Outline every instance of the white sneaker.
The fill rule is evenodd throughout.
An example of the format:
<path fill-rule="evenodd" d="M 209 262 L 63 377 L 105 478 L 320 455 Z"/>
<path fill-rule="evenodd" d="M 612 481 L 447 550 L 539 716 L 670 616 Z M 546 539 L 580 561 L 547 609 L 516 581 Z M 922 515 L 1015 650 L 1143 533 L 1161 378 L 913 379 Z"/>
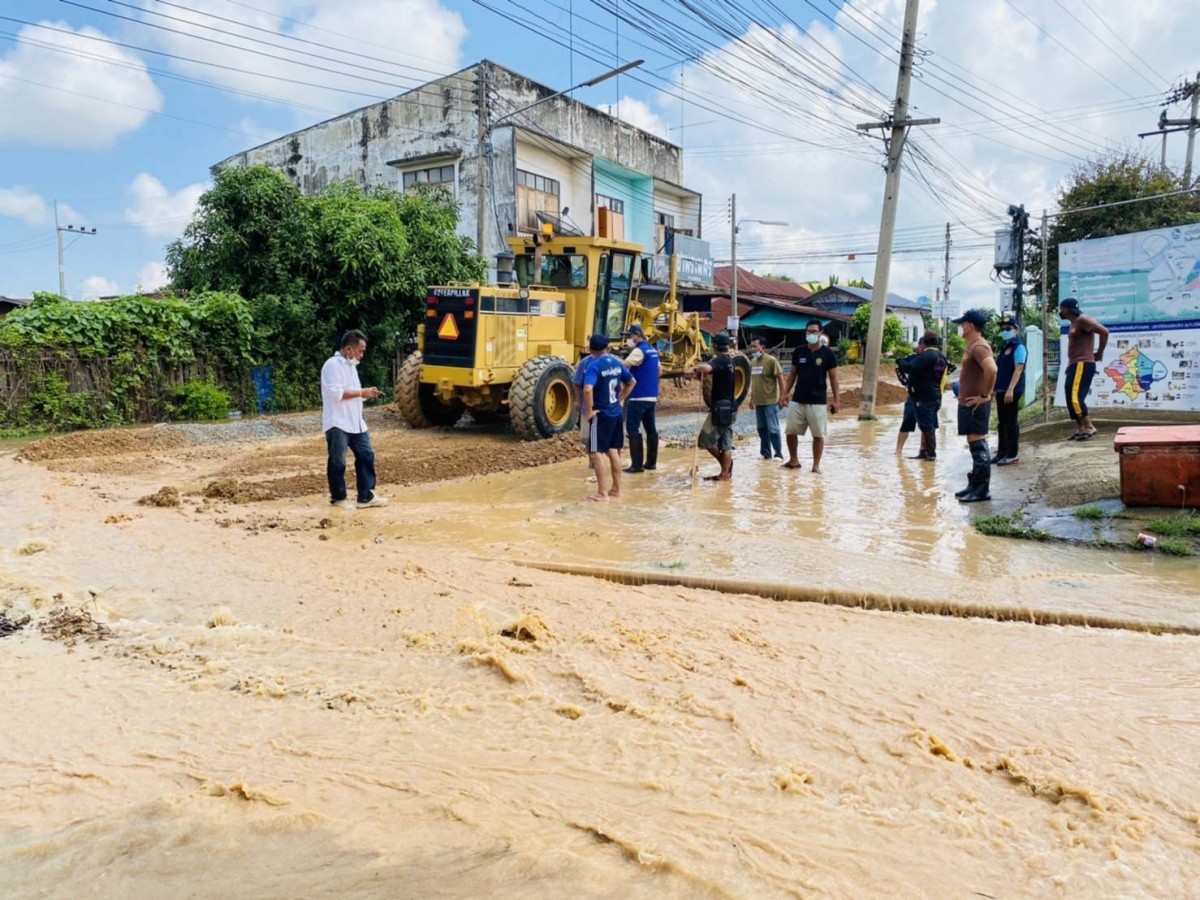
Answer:
<path fill-rule="evenodd" d="M 344 499 L 332 502 L 331 504 L 332 508 L 345 509 L 349 508 L 350 504 L 349 499 Z"/>
<path fill-rule="evenodd" d="M 356 503 L 356 508 L 361 509 L 384 506 L 389 505 L 390 499 L 376 495 L 369 500 L 365 502 L 360 501 Z"/>

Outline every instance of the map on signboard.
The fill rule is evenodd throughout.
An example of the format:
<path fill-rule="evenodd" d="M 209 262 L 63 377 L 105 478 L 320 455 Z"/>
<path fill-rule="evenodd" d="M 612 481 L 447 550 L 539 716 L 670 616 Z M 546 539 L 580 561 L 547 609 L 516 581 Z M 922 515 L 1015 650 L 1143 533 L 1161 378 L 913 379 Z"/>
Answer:
<path fill-rule="evenodd" d="M 1200 225 L 1188 225 L 1084 241 L 1060 245 L 1059 297 L 1075 296 L 1088 314 L 1107 324 L 1160 323 L 1200 319 Z"/>
<path fill-rule="evenodd" d="M 1134 345 L 1119 356 L 1111 360 L 1105 368 L 1103 372 L 1113 380 L 1113 392 L 1124 393 L 1131 400 L 1137 400 L 1140 394 L 1148 393 L 1154 382 L 1165 380 L 1168 375 L 1168 368 L 1162 361 L 1149 357 L 1138 345 Z"/>

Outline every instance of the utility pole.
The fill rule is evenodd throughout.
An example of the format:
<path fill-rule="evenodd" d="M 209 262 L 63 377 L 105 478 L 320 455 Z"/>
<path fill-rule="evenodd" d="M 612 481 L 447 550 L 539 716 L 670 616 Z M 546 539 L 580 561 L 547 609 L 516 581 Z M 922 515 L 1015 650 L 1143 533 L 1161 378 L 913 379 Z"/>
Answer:
<path fill-rule="evenodd" d="M 487 254 L 485 243 L 485 228 L 490 181 L 490 168 L 493 162 L 492 149 L 489 145 L 492 126 L 489 121 L 488 72 L 488 64 L 486 62 L 478 68 L 476 101 L 478 118 L 477 139 L 477 164 L 478 168 L 477 187 L 477 230 L 476 251 L 483 256 Z M 497 237 L 502 241 L 505 235 L 501 234 Z"/>
<path fill-rule="evenodd" d="M 1047 286 L 1048 282 L 1048 214 L 1044 208 L 1041 220 L 1040 230 L 1041 246 L 1041 311 L 1043 347 L 1043 422 L 1049 422 L 1049 399 L 1053 391 L 1049 381 L 1049 348 L 1050 344 L 1049 325 L 1049 312 Z M 1057 342 L 1061 344 L 1060 336 L 1056 335 Z"/>
<path fill-rule="evenodd" d="M 737 300 L 738 296 L 737 238 L 738 224 L 736 209 L 736 192 L 730 198 L 731 246 L 731 289 L 730 310 L 727 322 L 727 330 L 732 334 L 735 342 L 739 324 Z"/>
<path fill-rule="evenodd" d="M 1162 168 L 1166 169 L 1166 134 L 1187 131 L 1188 139 L 1182 185 L 1186 189 L 1191 187 L 1196 133 L 1200 123 L 1200 72 L 1195 81 L 1184 82 L 1184 85 L 1171 91 L 1166 98 L 1166 105 L 1174 104 L 1190 97 L 1191 101 L 1190 117 L 1186 119 L 1167 119 L 1165 108 L 1160 114 L 1157 130 L 1138 134 L 1141 139 L 1151 135 L 1162 135 L 1162 153 L 1161 162 Z"/>
<path fill-rule="evenodd" d="M 58 269 L 59 281 L 59 296 L 66 297 L 64 252 L 63 237 L 63 232 L 84 236 L 93 236 L 98 232 L 95 227 L 88 228 L 83 226 L 77 226 L 70 224 L 63 226 L 59 225 L 57 200 L 54 204 L 55 214 L 55 226 L 57 242 Z"/>
<path fill-rule="evenodd" d="M 1023 204 L 1016 207 L 1009 206 L 1008 212 L 1012 218 L 1012 236 L 1014 251 L 1013 268 L 1012 272 L 1013 286 L 1012 298 L 1014 314 L 1019 324 L 1023 317 L 1023 285 L 1025 257 L 1025 237 L 1028 230 L 1029 218 Z"/>
<path fill-rule="evenodd" d="M 888 153 L 886 167 L 885 195 L 882 212 L 864 369 L 861 392 L 862 398 L 859 419 L 873 419 L 882 345 L 882 333 L 886 312 L 886 303 L 900 182 L 902 154 L 908 126 L 934 124 L 941 119 L 912 120 L 908 115 L 908 101 L 911 82 L 919 0 L 907 0 L 903 29 L 901 56 L 893 115 L 886 121 L 857 125 L 858 130 L 891 129 L 890 142 L 886 141 Z"/>
<path fill-rule="evenodd" d="M 952 242 L 951 237 L 951 225 L 948 221 L 946 228 L 943 283 L 939 324 L 943 339 L 943 353 L 947 349 L 948 341 L 948 312 L 950 296 L 950 266 Z"/>

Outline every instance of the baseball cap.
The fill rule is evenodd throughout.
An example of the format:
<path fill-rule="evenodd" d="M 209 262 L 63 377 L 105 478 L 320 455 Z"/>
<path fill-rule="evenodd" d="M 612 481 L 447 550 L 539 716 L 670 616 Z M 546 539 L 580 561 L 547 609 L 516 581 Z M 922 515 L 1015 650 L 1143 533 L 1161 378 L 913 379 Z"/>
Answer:
<path fill-rule="evenodd" d="M 1070 297 L 1062 300 L 1059 304 L 1059 309 L 1066 309 L 1078 313 L 1080 310 L 1079 302 L 1076 298 Z"/>
<path fill-rule="evenodd" d="M 721 332 L 715 334 L 712 339 L 713 347 L 718 350 L 728 350 L 731 345 L 731 340 L 728 334 Z"/>
<path fill-rule="evenodd" d="M 644 332 L 641 325 L 634 323 L 622 332 L 623 335 L 636 335 L 644 337 Z"/>
<path fill-rule="evenodd" d="M 981 311 L 974 309 L 965 311 L 960 317 L 950 320 L 955 324 L 972 323 L 977 329 L 983 329 L 986 324 L 986 317 Z"/>
<path fill-rule="evenodd" d="M 1000 324 L 1017 327 L 1019 324 L 1015 316 L 1012 312 L 1004 312 L 1000 318 Z"/>
<path fill-rule="evenodd" d="M 589 341 L 589 349 L 592 351 L 606 350 L 609 345 L 609 338 L 603 334 L 598 333 L 591 335 Z"/>

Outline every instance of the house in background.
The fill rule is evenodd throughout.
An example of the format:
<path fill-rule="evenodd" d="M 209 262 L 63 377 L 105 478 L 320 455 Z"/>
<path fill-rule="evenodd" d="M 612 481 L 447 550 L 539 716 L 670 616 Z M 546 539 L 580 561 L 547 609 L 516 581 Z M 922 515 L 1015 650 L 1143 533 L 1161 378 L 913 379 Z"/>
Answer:
<path fill-rule="evenodd" d="M 32 302 L 32 299 L 16 298 L 10 298 L 0 295 L 0 319 L 12 311 L 26 306 Z"/>
<path fill-rule="evenodd" d="M 711 256 L 701 234 L 702 195 L 682 186 L 682 150 L 673 144 L 486 60 L 395 97 L 345 114 L 234 155 L 213 168 L 264 164 L 283 172 L 306 194 L 316 194 L 334 182 L 349 180 L 364 186 L 382 185 L 401 191 L 417 190 L 420 185 L 440 185 L 460 204 L 459 234 L 472 238 L 491 266 L 509 236 L 532 233 L 549 223 L 560 233 L 597 236 L 639 243 L 645 248 L 649 281 L 665 281 L 672 251 L 700 263 L 681 266 L 681 280 L 711 283 Z"/>
<path fill-rule="evenodd" d="M 831 285 L 811 295 L 807 301 L 809 305 L 824 311 L 852 317 L 858 306 L 872 302 L 872 289 Z M 925 331 L 925 315 L 930 312 L 929 304 L 909 299 L 888 292 L 886 307 L 888 313 L 896 315 L 900 319 L 906 340 L 914 344 Z"/>
<path fill-rule="evenodd" d="M 770 347 L 799 345 L 809 320 L 818 319 L 833 343 L 846 334 L 850 319 L 848 315 L 813 307 L 809 302 L 810 292 L 800 284 L 782 279 L 762 277 L 738 267 L 738 286 L 739 346 L 745 346 L 753 337 L 762 337 Z M 717 290 L 706 298 L 707 303 L 685 298 L 685 310 L 699 312 L 706 317 L 701 327 L 711 334 L 725 329 L 731 303 L 732 266 L 714 268 L 714 283 Z"/>

